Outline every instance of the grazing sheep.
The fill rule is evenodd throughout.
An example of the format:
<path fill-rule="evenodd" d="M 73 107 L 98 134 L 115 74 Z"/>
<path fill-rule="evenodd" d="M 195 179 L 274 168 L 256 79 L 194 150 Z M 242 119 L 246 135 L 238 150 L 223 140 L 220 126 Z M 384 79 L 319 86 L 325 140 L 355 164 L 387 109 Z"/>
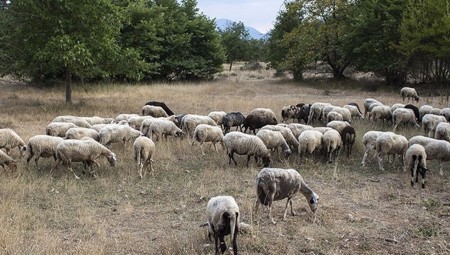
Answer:
<path fill-rule="evenodd" d="M 155 119 L 157 120 L 153 121 L 149 127 L 149 130 L 147 136 L 151 138 L 153 138 L 153 136 L 156 136 L 156 141 L 160 141 L 158 140 L 163 136 L 167 139 L 168 135 L 169 136 L 177 137 L 182 135 L 183 131 L 179 128 L 171 121 L 163 119 Z"/>
<path fill-rule="evenodd" d="M 360 112 L 359 107 L 355 106 L 356 105 L 352 105 L 348 104 L 350 105 L 345 105 L 342 107 L 349 110 L 351 114 L 351 118 L 354 119 L 364 119 L 364 115 Z"/>
<path fill-rule="evenodd" d="M 417 122 L 421 122 L 421 116 L 420 118 L 419 108 L 418 108 L 415 106 L 411 104 L 406 104 L 404 108 L 413 110 Z"/>
<path fill-rule="evenodd" d="M 393 105 L 392 105 L 390 109 L 391 109 L 391 114 L 397 109 L 399 108 L 403 108 L 407 105 L 403 104 L 397 103 Z"/>
<path fill-rule="evenodd" d="M 435 140 L 425 145 L 424 146 L 427 157 L 427 160 L 439 160 L 440 162 L 440 175 L 443 175 L 443 162 L 447 162 L 450 161 L 450 143 L 446 141 L 442 140 Z"/>
<path fill-rule="evenodd" d="M 90 128 L 92 126 L 88 122 L 81 117 L 68 115 L 66 116 L 60 116 L 56 117 L 51 121 L 54 122 L 59 122 L 72 123 L 80 127 Z"/>
<path fill-rule="evenodd" d="M 195 141 L 197 141 L 200 145 L 202 155 L 205 155 L 203 148 L 203 143 L 208 142 L 212 142 L 213 145 L 216 153 L 218 153 L 216 146 L 216 142 L 221 144 L 223 149 L 225 149 L 223 140 L 224 136 L 221 128 L 217 126 L 212 126 L 205 124 L 200 124 L 195 128 L 194 133 L 194 138 L 192 144 L 193 146 Z"/>
<path fill-rule="evenodd" d="M 332 163 L 334 161 L 333 158 L 333 153 L 335 153 L 336 154 L 334 158 L 335 159 L 338 157 L 342 143 L 342 141 L 341 136 L 337 130 L 331 129 L 323 134 L 322 139 L 322 147 L 325 148 L 328 160 L 328 163 Z"/>
<path fill-rule="evenodd" d="M 450 108 L 442 108 L 439 115 L 441 115 L 445 117 L 448 123 L 449 121 L 450 123 Z"/>
<path fill-rule="evenodd" d="M 434 137 L 435 131 L 436 131 L 436 127 L 439 123 L 443 122 L 445 123 L 447 122 L 444 116 L 437 115 L 431 114 L 425 114 L 422 119 L 422 126 L 425 133 L 426 135 L 427 133 L 428 137 Z"/>
<path fill-rule="evenodd" d="M 38 161 L 40 157 L 54 157 L 54 160 L 56 160 L 56 148 L 59 143 L 65 139 L 59 137 L 44 135 L 37 135 L 32 137 L 28 139 L 27 149 L 28 153 L 27 164 L 28 165 L 31 159 L 35 156 L 35 165 L 39 170 Z"/>
<path fill-rule="evenodd" d="M 209 113 L 208 116 L 209 117 L 214 120 L 217 125 L 222 125 L 223 123 L 223 118 L 227 113 L 223 111 L 213 111 Z"/>
<path fill-rule="evenodd" d="M 340 113 L 333 111 L 329 112 L 326 116 L 326 121 L 327 123 L 331 121 L 337 120 L 338 121 L 342 121 L 344 120 L 342 115 Z"/>
<path fill-rule="evenodd" d="M 68 129 L 78 127 L 78 126 L 72 123 L 60 122 L 51 122 L 46 128 L 46 134 L 50 136 L 66 137 L 65 136 Z"/>
<path fill-rule="evenodd" d="M 10 155 L 9 154 L 10 150 L 16 147 L 17 147 L 19 151 L 20 157 L 22 157 L 24 151 L 26 151 L 26 145 L 24 141 L 22 139 L 16 132 L 11 129 L 7 128 L 3 129 L 0 129 L 0 149 L 4 148 L 6 150 L 6 154 Z"/>
<path fill-rule="evenodd" d="M 301 133 L 305 130 L 309 130 L 313 129 L 313 126 L 303 124 L 295 123 L 291 123 L 286 126 L 286 127 L 290 129 L 292 132 L 294 136 L 294 137 L 298 138 Z"/>
<path fill-rule="evenodd" d="M 154 170 L 152 164 L 153 163 L 154 163 L 153 159 L 152 159 L 155 152 L 155 145 L 153 141 L 149 138 L 144 136 L 137 137 L 133 144 L 135 162 L 137 163 L 138 171 L 140 178 L 142 179 L 147 171 L 148 166 L 153 174 Z"/>
<path fill-rule="evenodd" d="M 154 119 L 154 117 L 150 116 L 133 116 L 129 118 L 128 119 L 128 125 L 132 128 L 136 130 L 140 130 L 143 122 L 146 120 L 150 119 Z"/>
<path fill-rule="evenodd" d="M 289 146 L 286 142 L 283 136 L 280 132 L 266 129 L 262 129 L 255 135 L 261 139 L 269 150 L 278 150 L 278 147 L 281 147 L 283 151 L 284 155 L 286 159 L 292 154 L 292 152 Z"/>
<path fill-rule="evenodd" d="M 11 157 L 1 150 L 0 151 L 0 167 L 1 165 L 4 170 L 6 165 L 11 171 L 16 171 L 17 169 L 17 161 L 16 161 Z"/>
<path fill-rule="evenodd" d="M 52 171 L 58 167 L 62 163 L 67 166 L 70 171 L 74 174 L 76 179 L 80 178 L 74 173 L 72 169 L 71 162 L 79 162 L 88 163 L 89 166 L 95 165 L 100 166 L 96 161 L 100 156 L 106 157 L 111 166 L 114 166 L 116 162 L 116 155 L 107 148 L 98 142 L 91 139 L 86 139 L 84 140 L 66 140 L 62 141 L 57 145 L 56 150 L 56 156 L 57 160 L 55 164 L 52 169 Z M 91 173 L 93 173 L 91 168 Z"/>
<path fill-rule="evenodd" d="M 82 117 L 80 118 L 86 121 L 91 125 L 102 124 L 110 124 L 114 122 L 115 120 L 112 118 L 103 118 L 98 116 L 95 116 L 91 117 Z"/>
<path fill-rule="evenodd" d="M 378 106 L 374 106 L 371 111 L 368 119 L 379 120 L 385 121 L 387 122 L 392 121 L 392 116 L 390 108 L 390 106 L 386 105 L 376 105 Z"/>
<path fill-rule="evenodd" d="M 229 157 L 229 165 L 232 159 L 237 166 L 237 163 L 234 158 L 234 153 L 237 153 L 239 155 L 247 155 L 247 167 L 249 167 L 250 156 L 255 156 L 255 163 L 259 157 L 261 158 L 265 167 L 268 167 L 271 161 L 271 156 L 270 152 L 267 148 L 264 143 L 259 137 L 238 132 L 234 131 L 227 133 L 224 137 L 224 144 L 227 149 L 227 153 Z"/>
<path fill-rule="evenodd" d="M 348 159 L 351 153 L 352 149 L 356 139 L 356 132 L 354 128 L 350 126 L 347 126 L 343 128 L 340 134 L 341 136 L 344 148 L 344 150 L 346 149 L 347 153 L 347 157 Z"/>
<path fill-rule="evenodd" d="M 144 105 L 141 110 L 143 116 L 151 116 L 156 118 L 161 117 L 168 117 L 168 115 L 164 110 L 162 107 L 149 105 Z"/>
<path fill-rule="evenodd" d="M 370 150 L 376 150 L 376 140 L 379 135 L 383 133 L 382 131 L 368 131 L 363 135 L 362 142 L 365 148 L 364 157 L 363 155 L 362 163 L 361 161 L 362 166 L 365 166 L 365 163 Z"/>
<path fill-rule="evenodd" d="M 219 245 L 220 247 L 220 253 L 224 253 L 227 249 L 224 238 L 226 235 L 230 235 L 230 242 L 233 248 L 233 253 L 237 255 L 237 237 L 239 230 L 239 225 L 240 217 L 239 208 L 234 198 L 230 196 L 217 196 L 211 198 L 208 202 L 206 211 L 209 236 L 213 235 L 215 242 L 215 254 L 219 254 Z"/>
<path fill-rule="evenodd" d="M 449 142 L 450 142 L 450 123 L 440 122 L 436 127 L 435 135 L 434 138 L 440 140 L 445 140 Z"/>
<path fill-rule="evenodd" d="M 106 126 L 100 130 L 99 135 L 99 139 L 100 143 L 104 145 L 108 145 L 113 143 L 122 142 L 125 147 L 126 142 L 132 139 L 134 139 L 140 136 L 142 136 L 142 133 L 130 127 L 131 126 L 123 125 L 112 124 L 107 126 Z"/>
<path fill-rule="evenodd" d="M 382 103 L 377 100 L 371 98 L 367 98 L 366 100 L 365 98 L 363 105 L 364 103 L 364 106 L 365 110 L 364 115 L 365 117 L 368 113 L 370 116 L 370 110 L 372 105 L 383 105 Z"/>
<path fill-rule="evenodd" d="M 84 137 L 89 137 L 97 141 L 99 141 L 99 132 L 91 128 L 74 127 L 76 128 L 71 128 L 66 132 L 65 139 L 75 139 L 79 140 Z"/>
<path fill-rule="evenodd" d="M 408 146 L 408 140 L 404 136 L 396 134 L 392 132 L 384 132 L 377 137 L 376 142 L 376 148 L 379 166 L 380 170 L 384 171 L 383 162 L 383 156 L 395 155 L 394 156 L 392 163 L 393 164 L 396 155 L 401 155 L 402 159 L 404 158 L 404 155 Z"/>
<path fill-rule="evenodd" d="M 346 127 L 351 125 L 348 122 L 344 121 L 332 121 L 327 124 L 327 127 L 332 128 L 336 130 L 340 133 L 342 133 L 342 130 Z"/>
<path fill-rule="evenodd" d="M 298 109 L 296 105 L 287 105 L 283 107 L 281 112 L 282 120 L 283 123 L 287 122 L 290 119 L 296 119 L 299 112 L 299 107 Z"/>
<path fill-rule="evenodd" d="M 323 109 L 327 106 L 331 106 L 331 104 L 327 103 L 316 102 L 311 105 L 310 108 L 307 124 L 308 124 L 316 120 L 318 120 L 322 119 L 323 115 Z"/>
<path fill-rule="evenodd" d="M 115 122 L 117 123 L 121 121 L 127 121 L 128 123 L 129 118 L 134 117 L 139 117 L 139 115 L 137 114 L 120 114 L 115 118 Z"/>
<path fill-rule="evenodd" d="M 211 118 L 207 116 L 190 114 L 186 114 L 183 118 L 181 122 L 181 129 L 192 138 L 193 138 L 194 132 L 197 125 L 202 124 L 207 124 L 212 126 L 216 126 L 217 125 L 215 121 Z"/>
<path fill-rule="evenodd" d="M 290 147 L 294 149 L 297 149 L 299 144 L 298 141 L 292 132 L 288 127 L 285 127 L 277 125 L 267 125 L 263 127 L 262 126 L 261 130 L 265 129 L 279 132 L 282 134 L 285 140 Z"/>
<path fill-rule="evenodd" d="M 426 164 L 427 155 L 425 149 L 422 145 L 416 144 L 412 144 L 407 150 L 405 154 L 404 163 L 404 171 L 410 168 L 411 172 L 411 186 L 414 186 L 414 181 L 418 183 L 418 173 L 420 173 L 422 177 L 422 188 L 425 188 L 425 181 L 426 173 L 428 170 Z"/>
<path fill-rule="evenodd" d="M 403 87 L 400 91 L 401 97 L 402 95 L 402 99 L 404 102 L 405 98 L 409 99 L 406 101 L 412 100 L 416 100 L 414 101 L 419 102 L 420 97 L 418 95 L 415 89 L 410 87 Z"/>
<path fill-rule="evenodd" d="M 276 117 L 274 113 L 271 109 L 263 108 L 257 108 L 253 110 L 252 110 L 248 116 L 246 117 L 243 125 L 244 129 L 244 132 L 247 132 L 247 129 L 251 129 L 249 130 L 256 134 L 256 129 L 260 129 L 262 127 L 266 125 L 276 125 L 278 122 Z"/>
<path fill-rule="evenodd" d="M 332 105 L 326 105 L 322 110 L 322 114 L 321 112 L 323 119 L 323 120 L 325 124 L 327 123 L 327 119 L 328 113 L 332 111 L 336 106 Z"/>
<path fill-rule="evenodd" d="M 150 101 L 145 104 L 146 105 L 158 106 L 162 108 L 163 108 L 165 112 L 166 112 L 168 116 L 175 115 L 173 111 L 170 110 L 164 102 L 152 101 Z"/>
<path fill-rule="evenodd" d="M 408 146 L 410 146 L 414 144 L 419 144 L 423 146 L 425 146 L 430 143 L 436 141 L 437 139 L 432 138 L 419 135 L 417 136 L 411 137 L 408 142 Z"/>
<path fill-rule="evenodd" d="M 308 153 L 310 155 L 311 155 L 316 151 L 320 150 L 322 147 L 322 139 L 323 133 L 319 131 L 315 130 L 305 130 L 305 131 L 301 133 L 298 139 L 299 141 L 299 148 L 298 148 L 300 159 L 304 154 Z"/>
<path fill-rule="evenodd" d="M 222 122 L 224 123 L 222 123 L 224 130 L 225 134 L 226 133 L 230 132 L 231 127 L 236 127 L 236 131 L 237 131 L 239 127 L 239 130 L 242 131 L 242 127 L 244 123 L 245 119 L 244 115 L 242 113 L 238 112 L 229 112 L 223 117 Z"/>
<path fill-rule="evenodd" d="M 300 108 L 298 115 L 297 116 L 298 123 L 299 121 L 299 124 L 302 119 L 305 125 L 306 123 L 307 125 L 309 116 L 310 112 L 310 109 L 311 105 L 309 104 L 299 104 L 296 106 Z"/>
<path fill-rule="evenodd" d="M 299 190 L 305 197 L 312 212 L 315 213 L 318 207 L 319 197 L 312 189 L 308 187 L 300 174 L 294 169 L 268 168 L 263 168 L 258 174 L 256 181 L 256 190 L 255 215 L 256 215 L 260 204 L 267 206 L 269 206 L 269 217 L 272 223 L 276 224 L 272 216 L 272 202 L 287 198 L 287 202 L 285 208 L 282 220 L 284 221 L 286 217 L 288 206 L 289 203 L 291 210 L 291 214 L 294 215 L 292 198 Z"/>
<path fill-rule="evenodd" d="M 431 114 L 437 115 L 441 115 L 441 109 L 439 108 L 434 108 L 431 110 Z"/>
<path fill-rule="evenodd" d="M 173 121 L 177 126 L 177 127 L 181 128 L 182 120 L 187 114 L 180 114 L 176 115 L 172 115 L 167 119 Z"/>
<path fill-rule="evenodd" d="M 419 114 L 420 122 L 421 122 L 424 115 L 429 114 L 432 112 L 433 108 L 432 106 L 428 105 L 424 105 L 419 108 Z"/>
<path fill-rule="evenodd" d="M 347 109 L 342 107 L 333 107 L 331 111 L 329 112 L 336 112 L 342 115 L 344 121 L 346 121 L 350 123 L 351 123 L 352 117 L 351 119 L 351 114 L 350 110 Z"/>
<path fill-rule="evenodd" d="M 392 121 L 394 125 L 393 132 L 395 132 L 399 124 L 404 123 L 404 124 L 408 123 L 412 123 L 417 126 L 416 127 L 420 128 L 420 124 L 419 126 L 416 121 L 416 117 L 413 110 L 405 108 L 397 108 L 392 114 Z"/>

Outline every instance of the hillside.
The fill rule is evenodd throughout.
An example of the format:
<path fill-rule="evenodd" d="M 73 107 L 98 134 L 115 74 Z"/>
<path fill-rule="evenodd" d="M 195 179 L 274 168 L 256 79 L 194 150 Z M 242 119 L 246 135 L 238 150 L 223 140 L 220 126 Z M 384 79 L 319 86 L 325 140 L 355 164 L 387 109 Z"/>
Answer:
<path fill-rule="evenodd" d="M 266 35 L 254 28 L 249 26 L 245 26 L 250 35 L 250 36 L 252 39 L 256 39 L 258 40 L 264 38 Z M 216 24 L 219 29 L 223 30 L 225 29 L 233 23 L 233 21 L 228 19 L 216 19 Z"/>

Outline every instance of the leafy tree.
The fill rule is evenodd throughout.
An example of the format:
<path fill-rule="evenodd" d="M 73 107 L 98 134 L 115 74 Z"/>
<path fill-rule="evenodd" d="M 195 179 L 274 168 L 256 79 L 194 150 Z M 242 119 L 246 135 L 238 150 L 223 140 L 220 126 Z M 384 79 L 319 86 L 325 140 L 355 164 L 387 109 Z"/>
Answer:
<path fill-rule="evenodd" d="M 229 69 L 231 72 L 232 66 L 234 61 L 238 60 L 242 60 L 248 57 L 247 53 L 249 48 L 249 43 L 250 37 L 249 33 L 242 22 L 234 22 L 229 26 L 228 26 L 223 30 L 220 31 L 222 39 L 222 43 L 226 53 L 226 60 L 230 65 Z"/>

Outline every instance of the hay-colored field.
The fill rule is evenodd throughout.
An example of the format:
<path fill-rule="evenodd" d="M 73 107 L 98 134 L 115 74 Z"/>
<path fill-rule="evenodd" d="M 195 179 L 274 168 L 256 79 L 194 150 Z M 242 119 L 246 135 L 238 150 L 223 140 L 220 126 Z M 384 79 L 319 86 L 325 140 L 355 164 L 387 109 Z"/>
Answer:
<path fill-rule="evenodd" d="M 189 139 L 156 142 L 155 175 L 140 179 L 134 165 L 130 144 L 124 149 L 117 145 L 111 147 L 118 155 L 118 164 L 114 167 L 108 167 L 105 159 L 95 178 L 81 173 L 82 165 L 76 163 L 74 169 L 81 177 L 80 181 L 62 167 L 49 174 L 53 159 L 40 159 L 42 171 L 35 170 L 33 163 L 27 168 L 25 159 L 20 159 L 18 172 L 0 171 L 0 254 L 210 254 L 214 252 L 213 244 L 208 241 L 205 228 L 198 228 L 205 220 L 206 203 L 210 197 L 225 194 L 234 196 L 240 207 L 243 222 L 251 223 L 251 231 L 238 236 L 238 247 L 241 254 L 448 254 L 450 249 L 450 168 L 445 163 L 444 176 L 438 175 L 438 162 L 430 162 L 427 188 L 411 187 L 409 173 L 402 172 L 399 160 L 393 164 L 387 164 L 385 172 L 380 172 L 374 159 L 364 169 L 360 165 L 362 154 L 361 136 L 368 130 L 391 130 L 392 126 L 363 120 L 352 123 L 357 131 L 357 143 L 349 160 L 342 155 L 335 164 L 308 161 L 300 165 L 296 155 L 287 162 L 274 161 L 273 167 L 294 168 L 301 173 L 309 185 L 320 197 L 320 204 L 315 223 L 303 196 L 299 195 L 293 200 L 297 216 L 288 215 L 285 222 L 280 221 L 286 201 L 275 202 L 273 212 L 278 225 L 270 224 L 267 209 L 260 210 L 258 215 L 252 215 L 252 208 L 255 198 L 255 178 L 261 167 L 254 164 L 245 169 L 245 157 L 237 156 L 239 166 L 228 165 L 226 153 L 221 149 L 218 155 L 208 148 L 206 156 L 201 156 L 199 146 L 191 146 Z M 69 107 L 64 104 L 63 88 L 39 89 L 4 81 L 0 88 L 0 128 L 13 128 L 25 141 L 31 136 L 44 133 L 46 125 L 56 116 L 69 114 L 83 116 L 116 116 L 121 113 L 139 113 L 145 102 L 152 100 L 164 101 L 175 113 L 189 113 L 206 114 L 212 110 L 239 111 L 246 113 L 257 107 L 267 107 L 279 114 L 283 105 L 319 101 L 340 105 L 353 101 L 362 105 L 364 98 L 373 97 L 389 105 L 402 100 L 397 92 L 367 92 L 356 84 L 349 86 L 330 83 L 298 84 L 270 78 L 271 74 L 264 71 L 259 73 L 239 72 L 214 82 L 183 84 L 130 85 L 114 84 L 76 87 L 74 91 L 74 105 Z M 428 103 L 440 107 L 446 106 L 441 97 L 425 97 L 420 104 Z M 409 137 L 422 132 L 417 129 L 400 128 L 399 132 Z M 252 224 L 256 216 L 260 224 Z"/>

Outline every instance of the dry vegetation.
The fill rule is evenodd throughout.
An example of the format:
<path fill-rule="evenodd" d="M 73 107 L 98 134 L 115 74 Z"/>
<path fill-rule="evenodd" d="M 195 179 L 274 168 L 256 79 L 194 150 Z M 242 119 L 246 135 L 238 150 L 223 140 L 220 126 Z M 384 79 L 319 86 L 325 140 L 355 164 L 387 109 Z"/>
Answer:
<path fill-rule="evenodd" d="M 254 164 L 249 168 L 245 168 L 245 157 L 237 156 L 239 167 L 230 166 L 225 152 L 215 153 L 210 148 L 203 157 L 198 146 L 192 147 L 186 139 L 156 142 L 155 175 L 140 179 L 132 158 L 131 147 L 111 146 L 118 155 L 118 165 L 110 168 L 105 160 L 96 178 L 85 175 L 79 180 L 62 168 L 50 174 L 48 170 L 54 162 L 50 159 L 41 159 L 41 171 L 36 170 L 33 163 L 27 168 L 25 160 L 21 158 L 17 172 L 0 171 L 0 254 L 212 254 L 214 250 L 206 235 L 206 229 L 198 226 L 205 221 L 205 208 L 210 197 L 222 194 L 234 196 L 241 208 L 242 220 L 248 223 L 253 222 L 252 208 L 255 198 L 255 178 L 261 167 Z M 320 197 L 320 203 L 315 224 L 304 198 L 300 195 L 293 201 L 298 216 L 288 215 L 285 222 L 280 221 L 285 202 L 274 202 L 274 216 L 279 224 L 271 225 L 266 208 L 258 213 L 259 225 L 251 225 L 251 232 L 238 236 L 238 246 L 242 254 L 448 254 L 450 250 L 450 167 L 445 166 L 444 177 L 439 176 L 437 162 L 430 163 L 431 170 L 426 189 L 411 187 L 409 174 L 402 171 L 399 161 L 387 166 L 385 172 L 380 172 L 374 159 L 364 168 L 360 166 L 362 154 L 361 136 L 368 130 L 392 130 L 391 126 L 360 121 L 353 124 L 357 131 L 357 144 L 350 159 L 341 156 L 335 164 L 308 161 L 300 166 L 296 157 L 285 163 L 274 161 L 274 167 L 296 168 Z M 246 113 L 257 107 L 272 108 L 278 115 L 284 104 L 321 101 L 341 105 L 352 101 L 361 104 L 366 97 L 373 97 L 389 105 L 401 101 L 398 92 L 368 92 L 356 83 L 339 91 L 339 85 L 326 82 L 302 85 L 272 79 L 269 71 L 254 72 L 236 71 L 233 75 L 226 73 L 219 81 L 196 84 L 176 84 L 130 85 L 114 84 L 77 87 L 74 92 L 74 106 L 64 105 L 62 88 L 38 89 L 4 81 L 0 86 L 0 128 L 12 128 L 25 140 L 34 135 L 44 133 L 45 127 L 55 116 L 67 114 L 86 116 L 115 116 L 121 113 L 139 113 L 144 103 L 150 100 L 164 101 L 174 112 L 206 114 L 211 110 L 238 111 Z M 438 107 L 444 107 L 441 97 L 427 97 L 421 103 L 430 103 Z M 421 131 L 400 128 L 399 132 L 409 137 Z M 76 164 L 74 171 L 81 172 L 83 166 Z"/>

